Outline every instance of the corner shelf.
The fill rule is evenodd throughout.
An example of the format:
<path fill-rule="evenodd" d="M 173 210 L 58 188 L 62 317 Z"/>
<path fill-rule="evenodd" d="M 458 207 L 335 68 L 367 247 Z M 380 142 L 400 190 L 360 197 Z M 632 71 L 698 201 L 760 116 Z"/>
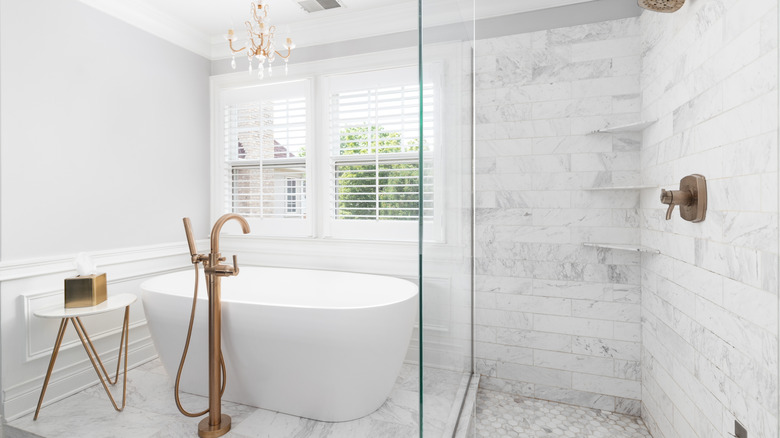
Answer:
<path fill-rule="evenodd" d="M 607 191 L 630 190 L 654 189 L 658 186 L 640 185 L 635 186 L 623 186 L 601 187 L 596 187 L 582 189 L 585 191 Z"/>
<path fill-rule="evenodd" d="M 633 123 L 602 128 L 602 129 L 592 131 L 591 133 L 607 133 L 630 132 L 638 132 L 655 123 L 658 120 L 654 120 L 650 121 L 642 121 Z"/>
<path fill-rule="evenodd" d="M 636 244 L 621 244 L 599 243 L 592 243 L 588 242 L 582 244 L 585 246 L 599 248 L 613 249 L 617 250 L 632 251 L 643 253 L 660 254 L 660 251 L 655 249 Z"/>

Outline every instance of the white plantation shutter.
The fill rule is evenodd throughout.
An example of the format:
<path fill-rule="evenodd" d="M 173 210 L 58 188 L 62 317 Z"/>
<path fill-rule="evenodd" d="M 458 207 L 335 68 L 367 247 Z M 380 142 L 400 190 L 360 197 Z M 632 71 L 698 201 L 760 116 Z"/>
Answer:
<path fill-rule="evenodd" d="M 309 107 L 304 83 L 287 83 L 279 85 L 272 84 L 254 88 L 233 90 L 223 96 L 223 110 L 224 173 L 225 179 L 223 199 L 225 211 L 237 213 L 254 220 L 291 222 L 305 220 L 309 215 L 307 200 L 307 163 L 306 154 L 308 143 L 307 121 Z"/>
<path fill-rule="evenodd" d="M 402 68 L 374 72 L 353 74 L 331 81 L 329 92 L 329 114 L 330 186 L 329 191 L 330 219 L 337 221 L 351 220 L 390 221 L 417 221 L 419 205 L 419 150 L 421 145 L 427 158 L 434 150 L 434 114 L 435 100 L 433 84 L 423 85 L 424 105 L 423 109 L 424 137 L 420 139 L 420 94 L 415 68 Z M 432 158 L 425 160 L 423 165 L 424 199 L 424 214 L 427 221 L 433 218 L 433 170 Z"/>
<path fill-rule="evenodd" d="M 306 157 L 306 99 L 302 98 L 274 99 L 228 104 L 224 108 L 225 160 L 229 182 L 225 186 L 226 192 L 226 210 L 249 217 L 262 218 L 300 218 L 306 216 Z"/>

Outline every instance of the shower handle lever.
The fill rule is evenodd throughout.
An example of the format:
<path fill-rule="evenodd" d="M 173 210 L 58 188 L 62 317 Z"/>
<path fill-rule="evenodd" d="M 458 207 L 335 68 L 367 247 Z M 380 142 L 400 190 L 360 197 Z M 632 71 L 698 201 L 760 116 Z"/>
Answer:
<path fill-rule="evenodd" d="M 666 220 L 670 220 L 675 205 L 688 206 L 692 204 L 694 199 L 694 195 L 691 191 L 679 190 L 667 190 L 661 189 L 661 203 L 670 205 L 669 206 L 666 213 Z"/>

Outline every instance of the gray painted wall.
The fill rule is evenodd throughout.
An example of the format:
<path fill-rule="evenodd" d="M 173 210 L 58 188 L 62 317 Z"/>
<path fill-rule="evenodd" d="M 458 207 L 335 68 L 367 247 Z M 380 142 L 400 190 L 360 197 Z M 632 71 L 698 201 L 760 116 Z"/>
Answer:
<path fill-rule="evenodd" d="M 0 1 L 0 257 L 5 260 L 182 241 L 181 216 L 191 216 L 198 237 L 207 235 L 208 209 L 209 106 L 208 91 L 210 61 L 73 0 Z"/>

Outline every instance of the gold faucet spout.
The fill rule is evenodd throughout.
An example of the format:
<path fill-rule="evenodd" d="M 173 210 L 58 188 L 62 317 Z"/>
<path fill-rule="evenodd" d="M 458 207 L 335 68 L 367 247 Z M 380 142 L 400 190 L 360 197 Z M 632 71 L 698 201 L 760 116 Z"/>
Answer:
<path fill-rule="evenodd" d="M 211 254 L 219 254 L 219 235 L 224 224 L 231 219 L 235 219 L 240 223 L 244 234 L 248 234 L 250 231 L 249 225 L 245 218 L 235 213 L 230 213 L 222 216 L 216 221 L 212 229 L 210 237 L 211 249 Z"/>

